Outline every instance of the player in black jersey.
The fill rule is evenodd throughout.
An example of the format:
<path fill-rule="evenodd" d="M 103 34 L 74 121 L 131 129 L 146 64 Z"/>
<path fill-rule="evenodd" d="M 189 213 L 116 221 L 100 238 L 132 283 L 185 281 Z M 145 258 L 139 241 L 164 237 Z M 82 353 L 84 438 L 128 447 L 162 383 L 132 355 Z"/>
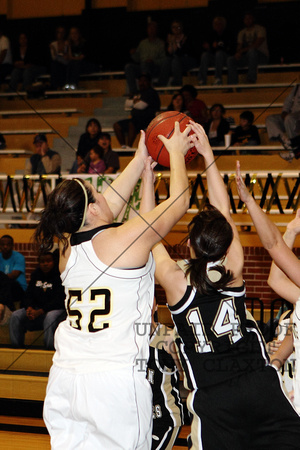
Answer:
<path fill-rule="evenodd" d="M 152 441 L 151 450 L 171 450 L 180 431 L 183 420 L 183 406 L 181 401 L 179 381 L 182 370 L 177 355 L 174 342 L 174 330 L 156 321 L 157 309 L 155 298 L 152 313 L 152 317 L 149 358 L 147 366 L 147 378 L 151 386 L 153 397 L 153 418 Z"/>
<path fill-rule="evenodd" d="M 263 340 L 254 321 L 248 318 L 244 301 L 245 289 L 242 275 L 244 259 L 243 251 L 235 225 L 230 215 L 230 204 L 225 186 L 216 166 L 213 154 L 203 129 L 200 125 L 192 123 L 192 129 L 195 133 L 192 138 L 198 151 L 204 158 L 210 202 L 212 206 L 199 213 L 190 223 L 188 243 L 191 255 L 186 274 L 170 257 L 162 244 L 158 244 L 153 251 L 156 262 L 156 280 L 166 290 L 167 301 L 180 338 L 176 341 L 187 384 L 191 391 L 187 401 L 188 407 L 193 416 L 190 439 L 191 448 L 209 450 L 243 450 L 250 449 L 269 450 L 298 449 L 300 440 L 300 418 L 282 391 L 276 370 L 270 365 Z M 187 274 L 191 280 L 189 285 Z"/>

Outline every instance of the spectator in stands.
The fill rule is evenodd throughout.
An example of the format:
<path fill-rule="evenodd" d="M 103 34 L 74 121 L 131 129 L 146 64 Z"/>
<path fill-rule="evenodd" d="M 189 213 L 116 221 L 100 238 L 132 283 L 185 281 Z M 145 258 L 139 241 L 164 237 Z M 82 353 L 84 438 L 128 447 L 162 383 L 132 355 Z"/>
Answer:
<path fill-rule="evenodd" d="M 127 84 L 127 91 L 130 97 L 138 93 L 138 89 L 137 80 L 141 74 L 146 73 L 150 74 L 151 77 L 156 77 L 160 74 L 161 66 L 165 58 L 165 48 L 163 40 L 158 37 L 158 26 L 156 22 L 150 22 L 147 26 L 147 33 L 148 37 L 140 42 L 137 48 L 131 50 L 131 57 L 134 62 L 132 63 L 128 63 L 125 67 L 125 73 Z"/>
<path fill-rule="evenodd" d="M 56 41 L 51 42 L 50 46 L 51 62 L 51 87 L 54 89 L 59 89 L 66 85 L 66 67 L 69 62 L 70 49 L 68 40 L 66 40 L 66 29 L 62 26 L 58 26 L 56 29 Z"/>
<path fill-rule="evenodd" d="M 252 12 L 246 12 L 244 15 L 244 23 L 245 27 L 238 33 L 237 40 L 237 48 L 234 56 L 229 56 L 227 60 L 228 76 L 228 84 L 238 84 L 238 67 L 244 66 L 248 66 L 247 79 L 247 83 L 256 83 L 257 77 L 257 68 L 259 64 L 267 64 L 269 60 L 269 53 L 267 41 L 266 30 L 264 27 L 255 23 L 255 18 Z"/>
<path fill-rule="evenodd" d="M 207 81 L 208 68 L 213 66 L 215 67 L 214 78 L 214 84 L 218 85 L 222 84 L 222 76 L 223 68 L 226 64 L 227 59 L 232 52 L 232 38 L 230 32 L 226 29 L 227 23 L 226 18 L 218 16 L 213 19 L 212 26 L 212 31 L 208 39 L 204 41 L 202 45 L 203 51 L 201 58 L 200 66 L 198 76 L 199 85 L 205 85 Z"/>
<path fill-rule="evenodd" d="M 223 105 L 215 103 L 210 109 L 210 117 L 209 121 L 205 124 L 204 128 L 208 137 L 211 146 L 224 146 L 224 134 L 228 134 L 230 127 L 229 122 L 223 117 L 225 113 L 225 109 Z"/>
<path fill-rule="evenodd" d="M 65 90 L 72 90 L 76 89 L 79 81 L 80 75 L 84 73 L 89 73 L 98 70 L 100 67 L 90 61 L 89 58 L 90 47 L 86 41 L 82 36 L 80 30 L 76 27 L 72 27 L 70 30 L 68 39 L 69 45 L 69 62 L 66 67 L 66 83 L 64 87 Z"/>
<path fill-rule="evenodd" d="M 40 330 L 44 330 L 44 341 L 46 349 L 50 350 L 54 350 L 54 333 L 59 323 L 66 318 L 66 314 L 64 302 L 65 298 L 65 293 L 62 285 L 58 268 L 53 253 L 49 252 L 40 255 L 38 268 L 33 271 L 28 287 L 25 294 L 24 305 L 21 309 L 14 311 L 10 319 L 9 328 L 11 344 L 15 347 L 20 348 L 24 346 L 25 335 L 26 331 Z"/>
<path fill-rule="evenodd" d="M 109 133 L 101 133 L 101 134 L 98 140 L 98 144 L 102 147 L 104 152 L 103 157 L 106 168 L 104 173 L 106 174 L 115 173 L 119 170 L 120 167 L 119 158 L 118 154 L 112 150 L 111 145 L 111 137 Z"/>
<path fill-rule="evenodd" d="M 254 117 L 253 113 L 250 111 L 243 111 L 240 115 L 240 125 L 236 127 L 236 129 L 232 132 L 231 141 L 231 146 L 253 146 L 260 145 L 260 138 L 259 133 L 257 127 L 253 125 Z"/>
<path fill-rule="evenodd" d="M 158 84 L 161 86 L 167 86 L 169 79 L 172 75 L 171 86 L 182 86 L 182 79 L 184 73 L 196 66 L 196 62 L 195 51 L 192 43 L 188 36 L 184 33 L 183 24 L 180 20 L 174 20 L 171 24 L 171 33 L 169 33 L 167 37 L 166 48 L 167 58 L 165 58 L 161 69 L 161 73 L 158 80 Z"/>
<path fill-rule="evenodd" d="M 195 87 L 191 85 L 185 85 L 181 88 L 181 92 L 184 98 L 186 110 L 186 112 L 194 121 L 203 125 L 208 121 L 208 110 L 206 105 L 204 101 L 197 99 L 197 91 Z"/>
<path fill-rule="evenodd" d="M 5 149 L 6 147 L 6 142 L 5 138 L 1 132 L 0 135 L 0 149 Z"/>
<path fill-rule="evenodd" d="M 7 36 L 4 35 L 3 23 L 2 25 L 0 22 L 0 85 L 4 82 L 6 77 L 10 74 L 13 68 L 12 61 L 12 55 L 11 50 L 10 41 Z"/>
<path fill-rule="evenodd" d="M 26 163 L 25 173 L 29 175 L 30 174 L 37 174 L 41 175 L 48 174 L 60 174 L 61 166 L 61 158 L 59 154 L 55 151 L 51 150 L 49 147 L 47 138 L 45 134 L 40 133 L 35 136 L 33 143 L 35 147 L 35 152 Z"/>
<path fill-rule="evenodd" d="M 19 301 L 22 303 L 27 285 L 25 275 L 25 259 L 22 254 L 14 250 L 14 239 L 9 235 L 3 235 L 0 240 L 0 320 L 0 324 L 7 323 L 12 311 L 15 309 L 14 302 Z"/>
<path fill-rule="evenodd" d="M 89 164 L 88 173 L 93 174 L 104 174 L 105 172 L 106 167 L 105 163 L 103 159 L 104 151 L 102 147 L 97 144 L 90 150 L 89 155 Z"/>
<path fill-rule="evenodd" d="M 142 74 L 139 78 L 139 94 L 134 97 L 132 101 L 132 105 L 131 118 L 122 120 L 114 123 L 114 129 L 117 138 L 120 144 L 123 148 L 126 148 L 126 136 L 127 134 L 128 146 L 131 148 L 140 130 L 144 130 L 155 116 L 160 109 L 160 99 L 158 94 L 151 86 L 151 77 L 147 74 Z"/>
<path fill-rule="evenodd" d="M 266 121 L 266 126 L 268 134 L 270 140 L 279 140 L 287 151 L 280 153 L 281 157 L 288 161 L 292 161 L 295 158 L 300 158 L 300 84 L 296 84 L 284 101 L 283 108 L 281 114 L 276 114 L 267 116 Z"/>
<path fill-rule="evenodd" d="M 35 82 L 37 77 L 42 74 L 46 73 L 46 67 L 41 64 L 39 55 L 37 49 L 28 40 L 28 36 L 24 33 L 20 33 L 17 46 L 13 50 L 13 69 L 11 73 L 11 79 L 9 85 L 9 90 L 15 93 L 18 89 L 18 84 L 22 81 L 22 85 L 21 89 L 25 91 Z"/>
<path fill-rule="evenodd" d="M 88 156 L 89 152 L 97 143 L 102 131 L 102 128 L 100 122 L 96 118 L 92 118 L 87 121 L 85 131 L 80 137 L 78 144 L 77 151 L 77 155 L 80 155 L 84 159 Z"/>
<path fill-rule="evenodd" d="M 186 110 L 184 99 L 183 95 L 180 93 L 175 93 L 172 98 L 170 103 L 167 108 L 168 111 L 172 111 L 185 112 Z"/>

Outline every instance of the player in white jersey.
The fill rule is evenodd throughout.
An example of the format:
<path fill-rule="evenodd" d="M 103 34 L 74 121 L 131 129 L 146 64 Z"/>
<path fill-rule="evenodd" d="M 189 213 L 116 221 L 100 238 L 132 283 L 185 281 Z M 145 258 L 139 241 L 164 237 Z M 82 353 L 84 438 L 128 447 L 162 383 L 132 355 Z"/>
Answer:
<path fill-rule="evenodd" d="M 211 206 L 194 217 L 189 226 L 189 237 L 190 257 L 188 267 L 190 278 L 190 285 L 184 271 L 170 257 L 162 244 L 156 245 L 153 251 L 156 264 L 155 276 L 159 284 L 165 289 L 167 300 L 179 337 L 176 342 L 188 386 L 191 391 L 187 400 L 187 406 L 193 417 L 191 427 L 190 445 L 192 449 L 217 450 L 269 450 L 298 449 L 300 438 L 300 418 L 282 391 L 276 371 L 269 364 L 263 340 L 255 323 L 248 319 L 244 302 L 245 290 L 242 274 L 244 260 L 243 251 L 235 225 L 230 215 L 230 203 L 225 185 L 216 166 L 213 154 L 206 135 L 200 125 L 193 124 L 195 147 L 203 156 L 206 170 L 209 198 Z"/>
<path fill-rule="evenodd" d="M 35 239 L 44 251 L 52 248 L 54 238 L 58 238 L 60 246 L 60 271 L 66 294 L 67 319 L 57 330 L 55 337 L 55 355 L 50 373 L 44 408 L 44 418 L 51 437 L 52 449 L 151 449 L 151 421 L 152 411 L 150 387 L 146 379 L 146 365 L 140 362 L 147 360 L 154 285 L 153 273 L 154 265 L 151 254 L 151 248 L 161 237 L 166 235 L 187 209 L 189 202 L 188 183 L 184 155 L 193 145 L 189 136 L 190 126 L 181 134 L 178 122 L 171 139 L 161 138 L 170 153 L 171 188 L 169 198 L 151 211 L 143 213 L 143 197 L 141 203 L 141 213 L 120 226 L 113 222 L 123 208 L 142 173 L 144 183 L 153 182 L 153 166 L 145 145 L 145 133 L 141 132 L 140 144 L 134 158 L 103 195 L 96 192 L 92 185 L 80 179 L 64 180 L 50 195 L 35 234 Z M 156 231 L 150 226 L 154 221 L 156 226 Z"/>
<path fill-rule="evenodd" d="M 284 365 L 295 348 L 295 362 L 293 382 L 293 387 L 294 391 L 293 400 L 294 405 L 298 413 L 300 414 L 300 370 L 298 369 L 300 362 L 300 304 L 299 300 L 300 296 L 300 287 L 293 282 L 273 261 L 272 263 L 268 281 L 270 286 L 280 297 L 284 298 L 295 305 L 293 314 L 291 316 L 291 323 L 290 332 L 287 333 L 279 348 L 271 358 L 272 364 L 279 369 Z M 288 224 L 285 232 L 283 238 L 288 248 L 292 250 L 296 237 L 300 232 L 300 210 L 298 210 L 295 218 Z"/>

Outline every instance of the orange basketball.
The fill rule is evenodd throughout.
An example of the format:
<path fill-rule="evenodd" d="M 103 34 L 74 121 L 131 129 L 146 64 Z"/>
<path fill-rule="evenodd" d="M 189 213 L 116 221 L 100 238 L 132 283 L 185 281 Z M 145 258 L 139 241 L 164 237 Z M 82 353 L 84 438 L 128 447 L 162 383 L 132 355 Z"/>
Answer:
<path fill-rule="evenodd" d="M 190 118 L 183 113 L 175 111 L 168 111 L 156 116 L 147 127 L 145 135 L 145 142 L 150 156 L 161 165 L 166 167 L 170 167 L 169 153 L 162 142 L 157 136 L 160 135 L 170 138 L 174 132 L 175 122 L 179 122 L 181 132 L 185 130 L 186 126 L 189 122 Z M 195 147 L 194 147 L 189 150 L 185 156 L 186 164 L 196 157 L 198 153 Z M 190 134 L 194 132 L 191 131 Z"/>

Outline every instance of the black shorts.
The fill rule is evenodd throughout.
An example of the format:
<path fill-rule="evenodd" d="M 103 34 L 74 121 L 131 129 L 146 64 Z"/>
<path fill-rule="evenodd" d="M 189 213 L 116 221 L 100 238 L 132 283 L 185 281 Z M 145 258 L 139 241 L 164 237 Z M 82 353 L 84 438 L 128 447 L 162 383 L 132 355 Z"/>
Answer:
<path fill-rule="evenodd" d="M 193 449 L 214 450 L 300 450 L 300 418 L 290 402 L 283 392 L 277 371 L 273 367 L 269 366 L 262 370 L 245 374 L 220 384 L 195 391 L 190 394 L 188 400 L 188 408 L 193 414 L 191 438 Z"/>

